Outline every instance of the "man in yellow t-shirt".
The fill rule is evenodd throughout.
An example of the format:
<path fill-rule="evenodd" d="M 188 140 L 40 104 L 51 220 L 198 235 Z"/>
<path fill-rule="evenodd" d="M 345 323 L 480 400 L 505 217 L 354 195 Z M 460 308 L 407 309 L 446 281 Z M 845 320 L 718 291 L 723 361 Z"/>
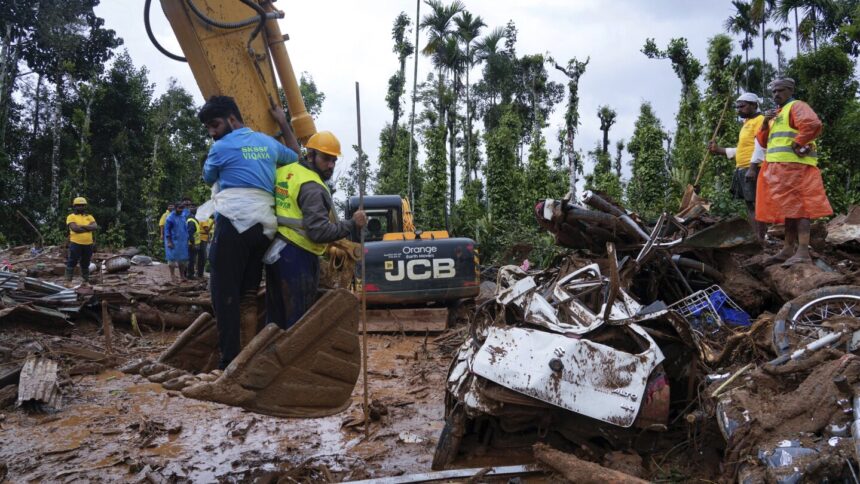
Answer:
<path fill-rule="evenodd" d="M 89 282 L 89 266 L 93 252 L 93 232 L 99 229 L 94 217 L 87 212 L 87 200 L 82 197 L 76 197 L 73 202 L 73 212 L 67 216 L 66 223 L 69 230 L 69 246 L 68 257 L 65 270 L 65 278 L 68 283 L 72 281 L 75 266 L 79 263 L 83 282 Z"/>
<path fill-rule="evenodd" d="M 763 124 L 764 118 L 759 109 L 760 101 L 757 95 L 750 93 L 744 93 L 736 101 L 735 106 L 739 117 L 743 118 L 744 122 L 739 134 L 738 143 L 735 148 L 725 148 L 717 146 L 714 140 L 709 143 L 709 151 L 713 154 L 719 154 L 735 159 L 736 165 L 730 190 L 734 198 L 745 201 L 750 223 L 760 242 L 765 240 L 766 224 L 756 221 L 755 214 L 756 184 L 760 166 L 764 158 L 764 150 L 758 143 L 756 136 Z"/>
<path fill-rule="evenodd" d="M 175 207 L 174 203 L 169 203 L 167 209 L 161 216 L 159 222 L 160 236 L 160 240 L 163 241 L 164 239 L 164 230 L 166 222 L 167 217 L 174 211 Z"/>
<path fill-rule="evenodd" d="M 203 277 L 206 261 L 208 257 L 208 244 L 214 219 L 211 217 L 208 219 L 203 221 L 199 221 L 199 237 L 200 241 L 197 250 L 197 273 L 199 277 Z"/>

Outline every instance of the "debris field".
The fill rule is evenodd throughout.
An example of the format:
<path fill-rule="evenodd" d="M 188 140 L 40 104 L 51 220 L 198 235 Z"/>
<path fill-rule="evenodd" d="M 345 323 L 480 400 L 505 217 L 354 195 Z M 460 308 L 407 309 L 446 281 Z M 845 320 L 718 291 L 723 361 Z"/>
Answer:
<path fill-rule="evenodd" d="M 0 481 L 242 482 L 337 482 L 389 478 L 387 482 L 448 481 L 605 482 L 681 481 L 762 482 L 856 481 L 860 464 L 860 208 L 813 227 L 814 264 L 765 265 L 781 243 L 779 227 L 773 227 L 763 248 L 743 219 L 717 220 L 708 214 L 706 203 L 694 202 L 685 212 L 645 222 L 599 193 L 586 192 L 580 201 L 544 200 L 534 208 L 538 224 L 555 237 L 560 254 L 547 268 L 535 269 L 526 264 L 484 268 L 480 297 L 463 305 L 444 332 L 369 334 L 367 358 L 368 409 L 363 408 L 363 381 L 359 378 L 344 409 L 335 415 L 282 419 L 273 408 L 232 398 L 233 387 L 213 385 L 206 396 L 193 387 L 223 381 L 234 370 L 213 370 L 211 303 L 205 281 L 171 284 L 166 268 L 134 250 L 96 254 L 92 284 L 69 289 L 61 285 L 63 248 L 13 247 L 0 254 Z M 296 334 L 274 335 L 284 341 Z"/>

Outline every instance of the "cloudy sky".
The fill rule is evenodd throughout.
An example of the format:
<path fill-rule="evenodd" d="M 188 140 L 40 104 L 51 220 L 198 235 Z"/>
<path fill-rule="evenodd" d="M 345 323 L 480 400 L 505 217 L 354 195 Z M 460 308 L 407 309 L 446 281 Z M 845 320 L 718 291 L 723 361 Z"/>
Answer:
<path fill-rule="evenodd" d="M 482 17 L 488 26 L 484 32 L 513 20 L 519 30 L 517 48 L 518 55 L 548 52 L 563 65 L 570 57 L 591 58 L 580 85 L 580 113 L 582 124 L 576 146 L 587 152 L 601 136 L 596 112 L 600 105 L 609 105 L 618 112 L 618 120 L 609 135 L 613 144 L 617 138 L 630 139 L 641 101 L 650 101 L 665 127 L 672 130 L 681 86 L 668 61 L 648 60 L 640 51 L 646 38 L 653 37 L 661 48 L 673 37 L 686 37 L 692 53 L 704 62 L 708 38 L 723 31 L 723 23 L 733 10 L 730 0 L 613 0 L 464 0 L 468 10 Z M 385 104 L 387 81 L 398 67 L 390 35 L 393 19 L 404 10 L 414 22 L 416 3 L 412 0 L 332 0 L 296 1 L 280 0 L 275 5 L 287 14 L 280 22 L 282 31 L 291 35 L 287 46 L 296 72 L 308 71 L 327 98 L 315 126 L 334 131 L 341 141 L 348 162 L 354 158 L 348 147 L 356 143 L 354 83 L 358 81 L 361 87 L 363 147 L 373 161 L 376 157 L 379 132 L 392 117 Z M 187 65 L 164 58 L 150 43 L 144 30 L 142 0 L 103 0 L 96 12 L 120 35 L 136 66 L 147 66 L 157 95 L 163 91 L 172 77 L 203 101 Z M 181 52 L 157 0 L 153 1 L 152 22 L 156 37 L 173 52 Z M 563 120 L 564 104 L 556 108 L 545 133 L 553 150 L 555 135 Z M 427 58 L 419 57 L 419 81 L 432 69 Z M 553 69 L 549 74 L 556 82 L 567 83 L 563 74 Z M 794 56 L 794 41 L 784 48 L 788 57 Z M 760 56 L 761 47 L 757 40 L 751 55 Z M 775 50 L 768 45 L 767 57 L 775 59 Z M 480 76 L 480 67 L 471 72 L 472 81 Z M 409 60 L 408 88 L 411 93 L 411 59 Z M 337 174 L 344 172 L 346 163 L 339 163 Z M 422 4 L 422 18 L 429 9 Z"/>

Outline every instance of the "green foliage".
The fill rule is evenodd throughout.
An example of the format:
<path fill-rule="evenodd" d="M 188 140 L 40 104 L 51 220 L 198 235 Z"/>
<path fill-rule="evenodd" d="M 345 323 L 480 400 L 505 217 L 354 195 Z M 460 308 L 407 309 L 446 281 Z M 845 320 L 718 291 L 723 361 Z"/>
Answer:
<path fill-rule="evenodd" d="M 517 161 L 517 134 L 521 129 L 521 123 L 511 106 L 506 106 L 502 111 L 499 126 L 485 133 L 485 141 L 487 161 L 486 175 L 489 206 L 489 211 L 496 222 L 503 224 L 514 221 L 518 218 L 521 205 L 518 200 L 522 196 L 523 175 Z"/>
<path fill-rule="evenodd" d="M 592 173 L 586 176 L 585 188 L 589 190 L 594 190 L 608 195 L 613 199 L 619 201 L 623 200 L 623 190 L 620 179 L 612 170 L 612 161 L 610 155 L 602 150 L 602 145 L 598 144 L 594 150 L 588 153 L 594 165 Z"/>
<path fill-rule="evenodd" d="M 425 180 L 423 184 L 416 209 L 416 227 L 424 230 L 437 230 L 446 226 L 446 219 L 448 186 L 445 135 L 446 130 L 445 126 L 432 126 L 424 130 L 424 143 L 426 154 L 426 158 L 424 166 Z"/>
<path fill-rule="evenodd" d="M 299 85 L 299 89 L 305 105 L 306 110 L 311 117 L 315 118 L 320 114 L 326 95 L 318 89 L 311 75 L 307 72 L 302 72 L 300 78 Z M 285 109 L 287 116 L 287 120 L 291 119 L 285 94 L 282 88 L 278 87 L 277 89 L 280 102 Z"/>
<path fill-rule="evenodd" d="M 122 226 L 122 224 L 118 222 L 109 226 L 98 238 L 99 245 L 105 248 L 115 249 L 120 249 L 126 246 L 125 230 Z"/>
<path fill-rule="evenodd" d="M 410 137 L 409 130 L 403 127 L 398 127 L 395 140 L 393 144 L 394 148 L 392 152 L 388 153 L 387 147 L 392 145 L 392 129 L 389 123 L 380 133 L 379 143 L 380 147 L 379 154 L 379 170 L 377 175 L 374 193 L 381 194 L 398 194 L 406 198 L 408 191 L 408 162 Z M 413 143 L 413 152 L 417 153 L 418 148 L 417 143 Z"/>
<path fill-rule="evenodd" d="M 632 156 L 632 176 L 627 188 L 627 199 L 630 208 L 646 217 L 654 217 L 670 207 L 673 200 L 666 196 L 670 183 L 670 179 L 665 166 L 666 153 L 663 145 L 665 135 L 660 122 L 654 113 L 650 104 L 646 102 L 640 106 L 640 113 L 635 125 L 634 133 L 627 145 L 627 149 Z"/>
<path fill-rule="evenodd" d="M 353 145 L 352 147 L 356 155 L 352 163 L 350 163 L 347 173 L 339 178 L 337 184 L 337 188 L 348 198 L 353 196 L 357 196 L 361 193 L 368 194 L 367 187 L 374 184 L 374 177 L 370 165 L 369 159 L 366 153 L 362 152 L 357 145 Z"/>

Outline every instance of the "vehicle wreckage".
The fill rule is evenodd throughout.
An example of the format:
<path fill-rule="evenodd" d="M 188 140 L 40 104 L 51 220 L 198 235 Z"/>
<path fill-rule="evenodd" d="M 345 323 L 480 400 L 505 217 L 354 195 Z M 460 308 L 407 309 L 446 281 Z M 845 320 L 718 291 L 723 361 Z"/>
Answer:
<path fill-rule="evenodd" d="M 736 272 L 736 264 L 717 254 L 726 248 L 737 249 L 754 242 L 748 223 L 739 219 L 703 224 L 700 216 L 685 218 L 664 214 L 649 230 L 638 218 L 599 194 L 586 191 L 580 204 L 554 200 L 541 201 L 535 210 L 539 224 L 555 236 L 558 245 L 581 248 L 550 270 L 528 271 L 513 265 L 498 269 L 492 296 L 480 302 L 470 322 L 466 341 L 458 348 L 448 371 L 444 430 L 440 433 L 432 468 L 443 470 L 471 447 L 526 447 L 544 441 L 562 450 L 596 456 L 620 449 L 651 453 L 657 440 L 675 424 L 700 429 L 715 421 L 727 444 L 722 477 L 741 482 L 798 482 L 803 478 L 851 478 L 860 460 L 860 360 L 852 354 L 860 345 L 860 286 L 837 286 L 814 290 L 784 304 L 776 317 L 766 313 L 754 320 L 717 284 L 727 280 L 716 261 Z M 815 394 L 824 416 L 811 425 L 786 428 L 773 419 L 762 428 L 763 413 L 772 412 L 788 420 L 807 413 L 776 412 L 754 381 L 772 373 L 769 389 L 786 396 L 794 392 L 797 405 Z M 801 364 L 810 375 L 785 369 Z M 777 358 L 762 360 L 768 352 Z"/>

